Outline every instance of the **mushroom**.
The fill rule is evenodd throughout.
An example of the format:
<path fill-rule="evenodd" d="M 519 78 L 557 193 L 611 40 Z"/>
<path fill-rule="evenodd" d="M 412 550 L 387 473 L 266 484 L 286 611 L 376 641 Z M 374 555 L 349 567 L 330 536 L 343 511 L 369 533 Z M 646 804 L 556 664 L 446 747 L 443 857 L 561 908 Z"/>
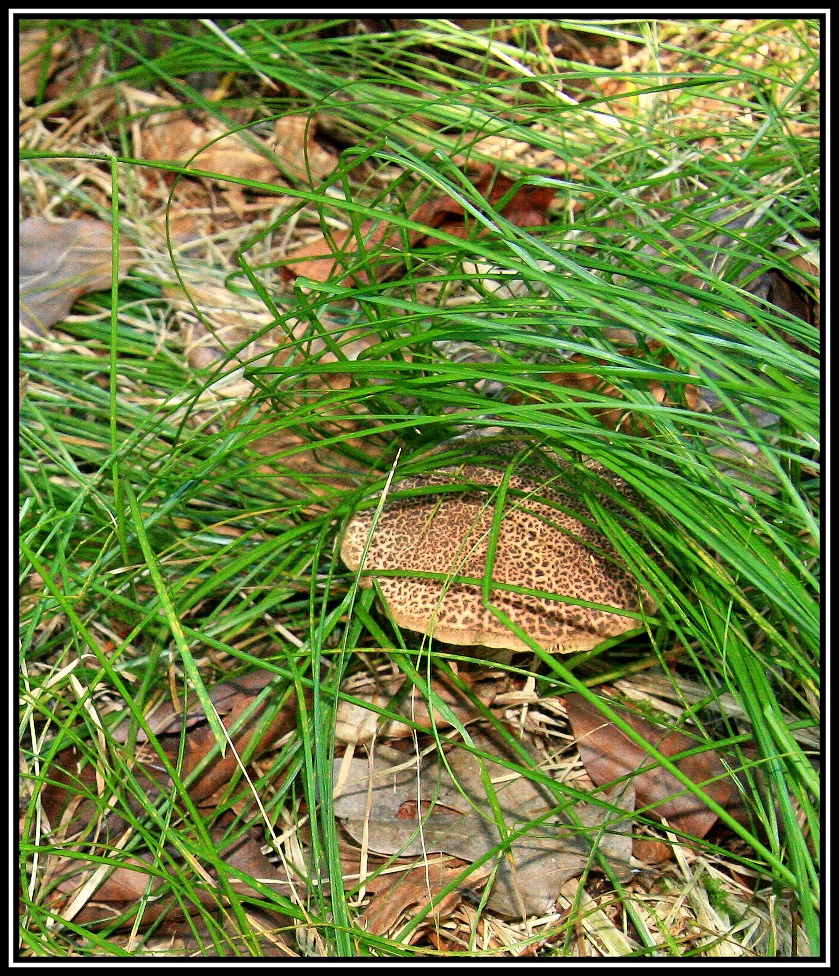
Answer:
<path fill-rule="evenodd" d="M 522 442 L 488 442 L 477 462 L 451 466 L 397 482 L 393 490 L 402 496 L 384 505 L 377 519 L 373 510 L 355 513 L 342 539 L 341 558 L 352 571 L 362 571 L 359 584 L 369 587 L 376 578 L 396 625 L 454 644 L 523 650 L 532 649 L 484 605 L 482 582 L 486 575 L 497 493 L 508 467 L 524 454 Z M 549 653 L 589 650 L 605 640 L 640 626 L 639 620 L 624 611 L 654 613 L 657 605 L 631 575 L 606 535 L 594 526 L 590 510 L 571 484 L 572 466 L 546 451 L 517 464 L 509 478 L 492 565 L 492 583 L 541 591 L 547 596 L 535 596 L 492 585 L 491 602 Z M 637 507 L 641 504 L 629 485 L 592 459 L 584 465 Z M 596 494 L 604 508 L 618 514 L 623 507 L 607 493 Z M 563 597 L 608 606 L 609 610 L 562 601 Z M 476 579 L 479 583 L 457 582 L 458 577 Z M 376 575 L 384 571 L 398 571 L 402 575 Z M 412 573 L 435 574 L 434 579 Z"/>

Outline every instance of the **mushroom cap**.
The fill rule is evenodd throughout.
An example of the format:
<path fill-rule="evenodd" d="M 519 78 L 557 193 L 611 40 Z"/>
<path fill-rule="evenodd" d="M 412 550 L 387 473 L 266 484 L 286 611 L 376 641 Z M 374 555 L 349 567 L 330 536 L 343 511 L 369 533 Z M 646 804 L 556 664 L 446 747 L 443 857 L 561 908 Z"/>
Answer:
<path fill-rule="evenodd" d="M 371 536 L 375 518 L 373 509 L 355 514 L 342 539 L 341 558 L 351 570 L 358 571 L 370 539 L 360 583 L 368 587 L 376 577 L 393 619 L 400 626 L 454 644 L 525 650 L 531 649 L 484 606 L 482 585 L 452 581 L 452 576 L 484 580 L 487 570 L 491 529 L 498 501 L 496 491 L 523 444 L 507 442 L 480 448 L 487 462 L 450 466 L 396 483 L 393 493 L 423 489 L 423 493 L 393 500 L 383 507 Z M 493 582 L 604 605 L 612 611 L 491 587 L 491 602 L 548 652 L 563 653 L 591 649 L 602 641 L 638 627 L 640 621 L 621 612 L 655 612 L 656 604 L 628 571 L 608 538 L 594 526 L 589 507 L 572 484 L 573 466 L 552 455 L 520 462 L 509 478 L 492 566 Z M 626 483 L 591 459 L 585 465 L 633 504 L 642 504 Z M 613 497 L 597 492 L 602 507 L 618 514 L 623 508 Z M 413 572 L 438 574 L 439 579 L 411 576 Z M 375 576 L 378 572 L 396 570 L 407 575 Z"/>

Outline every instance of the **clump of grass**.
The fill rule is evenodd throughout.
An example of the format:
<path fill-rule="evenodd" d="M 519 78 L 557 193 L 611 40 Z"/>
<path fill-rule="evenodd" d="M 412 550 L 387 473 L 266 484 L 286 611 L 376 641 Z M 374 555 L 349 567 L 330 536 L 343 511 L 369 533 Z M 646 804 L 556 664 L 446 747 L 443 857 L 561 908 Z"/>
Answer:
<path fill-rule="evenodd" d="M 679 680 L 700 682 L 706 696 L 684 710 L 749 778 L 752 818 L 731 849 L 703 848 L 757 876 L 755 899 L 780 892 L 794 907 L 810 952 L 818 953 L 819 801 L 808 733 L 819 724 L 819 329 L 774 303 L 766 285 L 782 276 L 810 295 L 819 284 L 806 269 L 820 205 L 816 30 L 805 22 L 504 23 L 471 32 L 437 19 L 402 30 L 351 31 L 342 23 L 256 20 L 217 24 L 226 36 L 179 21 L 52 22 L 51 29 L 71 41 L 92 34 L 88 60 L 108 69 L 92 86 L 82 70 L 53 112 L 121 84 L 162 87 L 238 130 L 237 113 L 315 112 L 347 146 L 333 174 L 319 183 L 288 174 L 282 189 L 239 181 L 247 190 L 283 198 L 272 216 L 233 236 L 227 267 L 170 253 L 114 296 L 94 297 L 45 341 L 20 351 L 28 381 L 20 431 L 21 743 L 31 797 L 24 805 L 22 951 L 35 955 L 120 953 L 116 924 L 99 932 L 53 916 L 42 866 L 57 849 L 43 830 L 36 798 L 60 749 L 74 743 L 94 758 L 103 778 L 102 809 L 131 776 L 108 730 L 188 680 L 200 688 L 238 669 L 262 665 L 317 692 L 294 740 L 261 770 L 269 818 L 307 802 L 318 870 L 333 877 L 331 895 L 314 886 L 306 917 L 323 954 L 410 953 L 406 939 L 376 940 L 359 930 L 339 882 L 338 837 L 330 808 L 334 717 L 342 678 L 362 665 L 357 651 L 386 646 L 408 676 L 428 690 L 411 635 L 396 632 L 337 560 L 336 541 L 349 514 L 384 487 L 394 465 L 416 474 L 434 463 L 427 450 L 470 428 L 533 438 L 568 458 L 593 457 L 630 483 L 648 507 L 625 515 L 648 547 L 625 548 L 630 565 L 661 607 L 643 656 L 684 703 Z M 254 942 L 230 945 L 229 932 L 250 925 L 187 793 L 179 787 L 170 803 L 137 822 L 131 845 L 216 866 L 223 927 L 206 917 L 205 952 L 259 952 Z M 221 329 L 200 298 L 206 279 L 226 286 L 236 307 L 271 313 L 211 368 L 191 369 L 166 318 L 171 284 L 181 283 L 210 333 Z M 521 229 L 484 201 L 465 173 L 506 153 L 503 171 L 523 184 L 552 186 L 557 203 L 545 228 Z M 93 178 L 69 185 L 69 175 L 101 166 L 91 153 L 45 152 L 31 144 L 22 194 L 30 204 L 59 189 L 66 206 L 109 213 Z M 115 113 L 96 135 L 113 147 L 124 231 L 162 256 L 166 242 L 143 237 L 152 203 L 137 191 L 144 163 L 132 156 L 129 121 Z M 281 287 L 278 273 L 296 236 L 344 228 L 360 243 L 329 279 Z M 639 658 L 618 653 L 542 659 L 538 688 L 545 699 L 632 674 Z M 408 247 L 415 206 L 438 193 L 460 200 L 470 217 L 466 239 L 442 232 L 427 249 Z M 545 32 L 560 29 L 579 44 L 612 44 L 624 57 L 618 69 L 555 55 Z M 639 952 L 680 951 L 632 909 L 632 892 L 615 885 Z M 229 96 L 213 101 L 183 79 L 208 69 L 229 74 Z M 280 365 L 244 351 L 248 342 L 278 338 L 298 353 Z M 388 221 L 402 236 L 401 253 L 365 241 L 367 220 Z M 183 903 L 193 903 L 201 874 L 190 869 L 167 882 Z M 593 372 L 604 382 L 586 395 L 555 380 Z M 133 932 L 127 952 L 152 951 L 153 933 Z M 593 413 L 618 409 L 624 422 L 606 428 Z M 745 948 L 769 956 L 780 950 L 768 937 Z M 360 337 L 373 340 L 356 359 L 342 352 Z M 699 411 L 690 395 L 698 386 L 711 409 Z M 176 207 L 178 182 L 160 208 Z M 666 406 L 650 390 L 654 382 L 668 393 Z M 449 667 L 433 648 L 425 663 Z M 264 75 L 278 90 L 258 91 Z"/>

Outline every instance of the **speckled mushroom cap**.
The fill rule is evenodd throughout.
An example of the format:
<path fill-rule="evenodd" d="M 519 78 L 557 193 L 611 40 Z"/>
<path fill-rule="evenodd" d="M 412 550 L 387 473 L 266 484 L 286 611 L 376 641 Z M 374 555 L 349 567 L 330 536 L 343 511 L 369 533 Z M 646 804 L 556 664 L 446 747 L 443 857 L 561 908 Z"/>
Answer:
<path fill-rule="evenodd" d="M 482 604 L 482 585 L 452 581 L 452 576 L 483 580 L 487 571 L 491 528 L 505 471 L 526 445 L 510 442 L 480 445 L 481 463 L 449 466 L 422 476 L 406 478 L 393 486 L 390 493 L 422 490 L 422 494 L 399 498 L 385 504 L 371 537 L 374 509 L 356 514 L 347 527 L 341 546 L 342 559 L 351 570 L 358 571 L 369 539 L 361 585 L 370 587 L 379 570 L 440 574 L 434 580 L 410 575 L 376 577 L 396 624 L 453 644 L 529 650 L 528 646 Z M 574 487 L 573 469 L 567 463 L 541 455 L 516 464 L 508 482 L 492 570 L 492 581 L 608 606 L 608 611 L 492 587 L 492 602 L 547 651 L 564 653 L 588 649 L 641 624 L 621 611 L 654 613 L 657 605 L 628 572 L 608 538 L 594 526 L 590 510 Z M 626 483 L 592 460 L 585 465 L 631 502 L 638 499 Z M 603 507 L 617 513 L 622 508 L 608 493 L 596 493 Z"/>

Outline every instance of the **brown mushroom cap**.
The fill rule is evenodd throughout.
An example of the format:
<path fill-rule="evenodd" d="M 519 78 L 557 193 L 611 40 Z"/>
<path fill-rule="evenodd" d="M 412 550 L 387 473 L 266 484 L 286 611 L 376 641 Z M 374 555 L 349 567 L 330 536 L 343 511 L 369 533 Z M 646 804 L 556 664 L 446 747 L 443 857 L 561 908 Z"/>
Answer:
<path fill-rule="evenodd" d="M 452 486 L 456 489 L 425 493 L 386 503 L 370 536 L 375 516 L 373 509 L 354 515 L 342 540 L 341 557 L 350 570 L 358 571 L 369 542 L 361 585 L 370 586 L 377 571 L 427 572 L 441 575 L 438 580 L 411 576 L 377 576 L 395 623 L 450 643 L 522 650 L 531 649 L 483 605 L 481 585 L 452 582 L 451 577 L 485 578 L 490 536 L 497 500 L 494 494 L 522 443 L 482 446 L 487 462 L 445 467 L 424 476 L 406 478 L 394 486 L 392 492 Z M 638 619 L 624 615 L 621 611 L 654 612 L 657 604 L 638 585 L 603 532 L 593 527 L 590 509 L 562 476 L 572 467 L 559 459 L 536 457 L 518 465 L 509 479 L 492 567 L 492 581 L 613 607 L 613 612 L 492 587 L 491 602 L 548 652 L 569 652 L 590 649 L 605 640 L 640 626 Z M 585 465 L 631 501 L 639 501 L 627 484 L 592 460 Z M 614 512 L 622 510 L 613 498 L 597 493 L 602 506 Z"/>

